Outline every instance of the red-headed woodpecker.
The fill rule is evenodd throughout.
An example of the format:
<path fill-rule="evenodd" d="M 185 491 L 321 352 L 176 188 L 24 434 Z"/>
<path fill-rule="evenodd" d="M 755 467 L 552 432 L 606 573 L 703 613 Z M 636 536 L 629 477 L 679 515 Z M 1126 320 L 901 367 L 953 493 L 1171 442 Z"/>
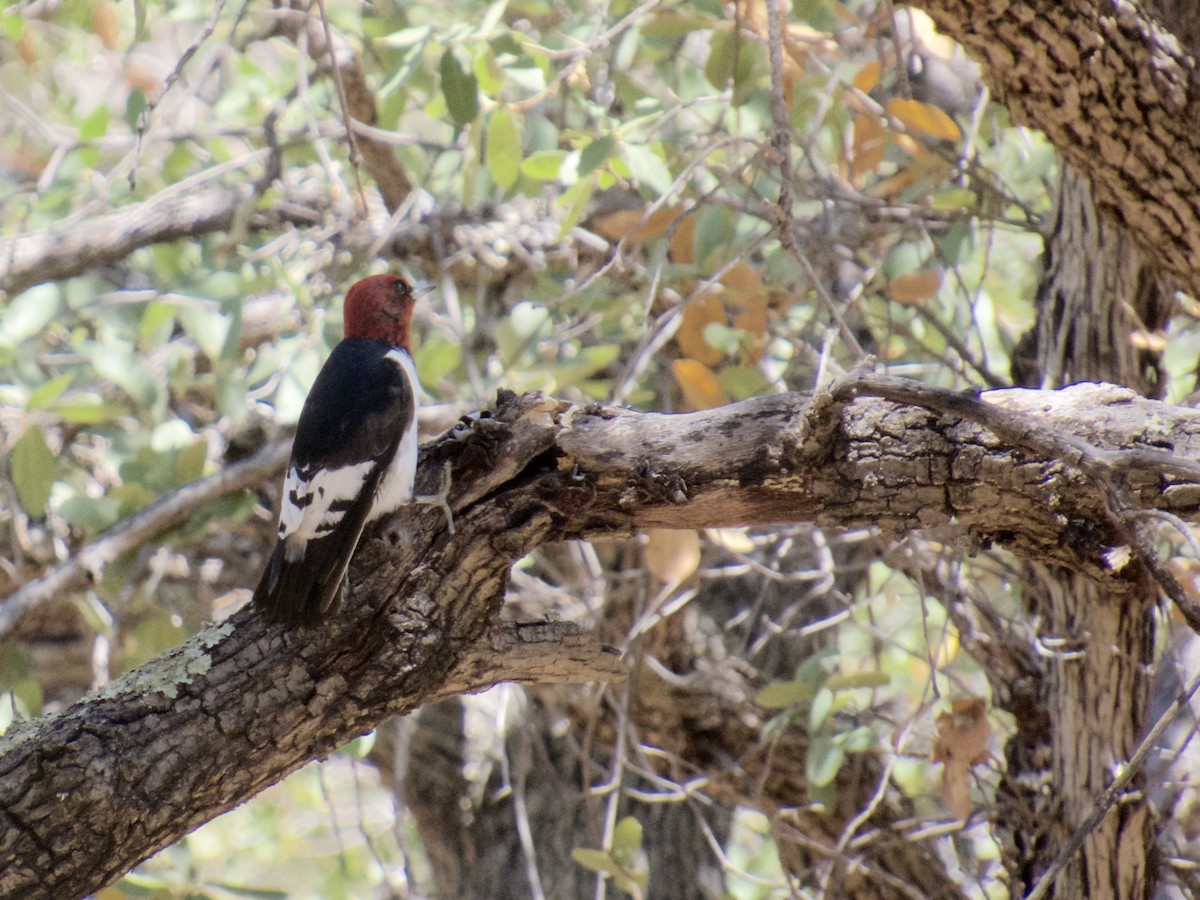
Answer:
<path fill-rule="evenodd" d="M 366 525 L 412 499 L 417 453 L 417 376 L 409 344 L 414 295 L 408 283 L 395 275 L 375 275 L 356 282 L 347 294 L 344 306 L 344 337 L 321 369 L 303 406 L 284 483 L 278 529 L 279 540 L 254 595 L 254 602 L 271 621 L 312 626 L 328 613 L 337 598 L 350 561 Z"/>

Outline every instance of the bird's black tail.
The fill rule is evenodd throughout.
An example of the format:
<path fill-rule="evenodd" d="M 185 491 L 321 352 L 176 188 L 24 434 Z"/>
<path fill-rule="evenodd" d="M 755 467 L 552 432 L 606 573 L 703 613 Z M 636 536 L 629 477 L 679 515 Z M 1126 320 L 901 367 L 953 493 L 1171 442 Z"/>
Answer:
<path fill-rule="evenodd" d="M 361 526 L 356 529 L 340 529 L 322 538 L 307 541 L 301 558 L 289 561 L 286 557 L 285 541 L 278 542 L 254 594 L 253 602 L 270 621 L 309 627 L 318 624 L 335 606 L 348 566 L 361 534 Z"/>

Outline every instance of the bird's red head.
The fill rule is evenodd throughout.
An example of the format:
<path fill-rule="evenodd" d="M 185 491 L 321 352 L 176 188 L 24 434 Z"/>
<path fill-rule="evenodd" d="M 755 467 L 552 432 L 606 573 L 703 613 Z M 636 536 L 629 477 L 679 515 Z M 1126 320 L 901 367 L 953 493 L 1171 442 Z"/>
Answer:
<path fill-rule="evenodd" d="M 385 340 L 412 353 L 409 342 L 411 321 L 415 299 L 411 286 L 402 278 L 388 273 L 367 277 L 355 283 L 348 292 L 344 304 L 344 336 Z"/>

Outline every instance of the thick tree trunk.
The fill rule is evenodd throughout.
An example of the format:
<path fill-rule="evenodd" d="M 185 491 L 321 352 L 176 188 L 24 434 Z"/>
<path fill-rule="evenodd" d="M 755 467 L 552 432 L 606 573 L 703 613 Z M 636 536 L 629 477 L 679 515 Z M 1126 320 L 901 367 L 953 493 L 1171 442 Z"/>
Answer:
<path fill-rule="evenodd" d="M 1043 654 L 1042 731 L 1019 731 L 1012 741 L 1035 746 L 1009 750 L 1011 783 L 1029 785 L 1046 776 L 1053 787 L 1050 797 L 1026 789 L 1027 810 L 1015 818 L 1000 814 L 998 824 L 1013 849 L 1019 846 L 1013 822 L 1040 821 L 1041 840 L 1024 842 L 1023 851 L 1010 858 L 1010 873 L 1028 889 L 1064 850 L 1067 838 L 1083 822 L 1123 761 L 1130 758 L 1147 728 L 1154 661 L 1154 608 L 1160 592 L 1140 566 L 1119 595 L 1066 567 L 1028 566 L 1028 598 L 1041 623 L 1038 640 L 1051 651 Z M 1096 208 L 1090 184 L 1068 166 L 1061 177 L 1054 229 L 1047 240 L 1043 279 L 1038 292 L 1036 325 L 1023 342 L 1029 352 L 1013 372 L 1023 382 L 1051 388 L 1085 379 L 1120 382 L 1148 396 L 1162 395 L 1162 363 L 1149 338 L 1166 326 L 1173 298 L 1126 230 Z M 1141 898 L 1151 896 L 1160 877 L 1155 861 L 1153 816 L 1146 793 L 1136 788 L 1091 832 L 1078 854 L 1057 878 L 1055 896 L 1066 898 Z M 1019 763 L 1035 760 L 1043 764 L 1032 768 Z"/>
<path fill-rule="evenodd" d="M 1200 297 L 1200 208 L 1190 200 L 1200 193 L 1200 84 L 1195 62 L 1172 35 L 1137 3 L 1115 0 L 924 0 L 917 4 L 928 13 L 943 33 L 959 42 L 980 65 L 995 97 L 1009 108 L 1015 121 L 1041 129 L 1070 166 L 1093 181 L 1097 206 L 1113 215 L 1155 264 L 1192 295 Z"/>

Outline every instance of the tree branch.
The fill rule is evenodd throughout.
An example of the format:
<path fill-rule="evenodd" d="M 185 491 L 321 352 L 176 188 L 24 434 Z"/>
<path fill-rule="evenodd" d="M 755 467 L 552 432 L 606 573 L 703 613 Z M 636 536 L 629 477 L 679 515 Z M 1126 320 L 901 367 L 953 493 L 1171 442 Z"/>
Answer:
<path fill-rule="evenodd" d="M 441 511 L 413 504 L 371 530 L 355 557 L 345 609 L 316 631 L 282 631 L 245 609 L 57 715 L 22 723 L 0 742 L 0 857 L 17 862 L 0 869 L 0 896 L 53 897 L 92 892 L 194 828 L 389 717 L 457 691 L 479 689 L 501 678 L 538 682 L 621 676 L 613 655 L 559 623 L 498 625 L 510 564 L 540 544 L 569 537 L 630 532 L 648 526 L 683 528 L 816 520 L 829 525 L 873 523 L 896 533 L 957 520 L 980 540 L 1002 540 L 1036 558 L 1068 562 L 1119 588 L 1121 575 L 1106 564 L 1105 499 L 1075 466 L 1034 446 L 1009 447 L 985 427 L 955 414 L 860 397 L 837 410 L 832 432 L 807 427 L 810 398 L 795 394 L 773 395 L 690 415 L 663 415 L 502 393 L 497 412 L 457 429 L 424 451 L 417 491 L 440 482 L 446 461 L 453 463 L 454 536 L 445 532 Z M 1200 461 L 1200 412 L 1149 401 L 1108 385 L 1081 385 L 1060 392 L 1004 391 L 983 396 L 1047 428 L 1075 432 L 1105 453 L 1140 444 L 1170 450 L 1176 459 Z M 1125 473 L 1130 501 L 1192 521 L 1199 519 L 1200 485 L 1164 469 Z M 763 784 L 776 798 L 803 794 L 803 784 L 770 770 L 770 753 L 762 759 Z M 806 446 L 804 434 L 819 434 L 820 447 Z"/>

